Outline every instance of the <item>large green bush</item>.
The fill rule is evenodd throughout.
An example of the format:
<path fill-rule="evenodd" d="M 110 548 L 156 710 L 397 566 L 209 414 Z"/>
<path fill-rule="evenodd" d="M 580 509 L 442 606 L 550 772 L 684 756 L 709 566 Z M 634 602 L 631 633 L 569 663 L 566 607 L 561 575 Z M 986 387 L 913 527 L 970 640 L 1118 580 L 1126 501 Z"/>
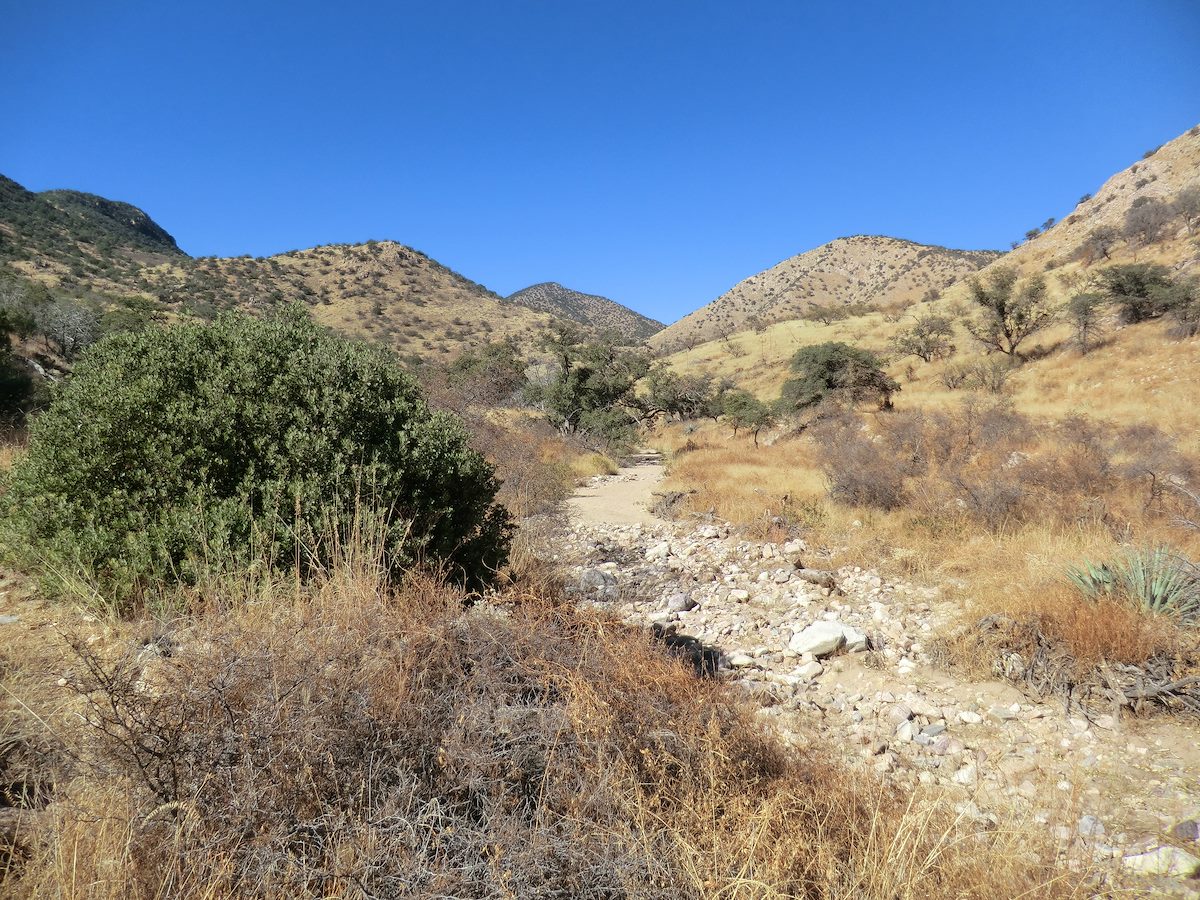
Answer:
<path fill-rule="evenodd" d="M 333 537 L 351 521 L 370 520 L 395 572 L 419 559 L 441 562 L 463 581 L 480 584 L 505 558 L 509 534 L 508 514 L 493 502 L 498 485 L 486 460 L 467 447 L 468 436 L 457 418 L 430 411 L 417 386 L 388 353 L 327 335 L 296 309 L 268 321 L 230 314 L 211 324 L 192 324 L 113 335 L 95 345 L 31 430 L 29 452 L 14 470 L 3 501 L 7 550 L 51 571 L 87 574 L 112 595 L 125 600 L 160 581 L 190 583 L 215 566 L 260 564 L 307 571 L 328 561 Z"/>
<path fill-rule="evenodd" d="M 891 395 L 900 390 L 900 385 L 883 371 L 881 360 L 872 352 L 840 342 L 827 342 L 798 349 L 788 366 L 795 375 L 782 385 L 779 403 L 781 409 L 791 411 L 805 410 L 831 398 L 843 398 L 852 404 L 875 399 L 881 408 L 892 408 Z"/>

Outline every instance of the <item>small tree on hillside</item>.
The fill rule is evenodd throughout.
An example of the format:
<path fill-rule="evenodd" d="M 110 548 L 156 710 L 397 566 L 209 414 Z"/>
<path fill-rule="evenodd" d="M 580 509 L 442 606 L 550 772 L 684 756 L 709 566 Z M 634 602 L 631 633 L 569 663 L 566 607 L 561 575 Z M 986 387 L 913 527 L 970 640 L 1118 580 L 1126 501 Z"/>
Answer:
<path fill-rule="evenodd" d="M 1187 186 L 1180 191 L 1172 205 L 1175 213 L 1184 221 L 1189 234 L 1193 234 L 1200 223 L 1200 183 Z"/>
<path fill-rule="evenodd" d="M 971 298 L 981 312 L 980 318 L 967 323 L 968 332 L 990 352 L 1000 352 L 1010 356 L 1017 356 L 1019 347 L 1026 339 L 1047 327 L 1054 319 L 1055 311 L 1048 300 L 1045 280 L 1040 274 L 1027 279 L 1018 289 L 1018 275 L 1011 267 L 997 267 L 986 279 L 972 278 L 967 283 Z"/>
<path fill-rule="evenodd" d="M 1098 344 L 1102 337 L 1104 296 L 1098 293 L 1086 292 L 1075 294 L 1067 304 L 1067 314 L 1074 333 L 1074 340 L 1081 353 L 1086 354 Z"/>
<path fill-rule="evenodd" d="M 723 400 L 723 413 L 732 427 L 734 436 L 738 434 L 739 430 L 744 429 L 751 432 L 756 447 L 761 430 L 773 424 L 775 420 L 775 412 L 766 404 L 745 390 L 737 389 L 726 392 Z"/>
<path fill-rule="evenodd" d="M 899 383 L 883 371 L 881 361 L 874 353 L 839 342 L 828 342 L 800 349 L 788 364 L 795 377 L 786 380 L 781 390 L 780 407 L 785 410 L 798 411 L 814 407 L 824 400 L 837 397 L 851 403 L 875 400 L 881 409 L 892 408 L 891 395 L 901 389 Z"/>
<path fill-rule="evenodd" d="M 1120 320 L 1124 324 L 1134 324 L 1161 316 L 1169 306 L 1168 295 L 1171 285 L 1169 270 L 1164 266 L 1145 263 L 1135 263 L 1111 266 L 1097 273 L 1097 283 L 1102 294 L 1117 307 Z"/>
<path fill-rule="evenodd" d="M 915 356 L 927 362 L 953 355 L 956 349 L 953 340 L 954 333 L 953 324 L 949 317 L 936 314 L 931 314 L 917 319 L 914 325 L 899 332 L 892 340 L 893 351 L 900 357 Z"/>
<path fill-rule="evenodd" d="M 1162 238 L 1174 216 L 1174 212 L 1168 204 L 1160 200 L 1148 198 L 1139 198 L 1127 212 L 1124 224 L 1124 235 L 1129 241 L 1150 244 Z"/>
<path fill-rule="evenodd" d="M 1120 239 L 1120 232 L 1116 227 L 1109 225 L 1101 225 L 1091 230 L 1079 247 L 1078 253 L 1085 263 L 1092 263 L 1102 258 L 1109 260 L 1111 251 Z"/>

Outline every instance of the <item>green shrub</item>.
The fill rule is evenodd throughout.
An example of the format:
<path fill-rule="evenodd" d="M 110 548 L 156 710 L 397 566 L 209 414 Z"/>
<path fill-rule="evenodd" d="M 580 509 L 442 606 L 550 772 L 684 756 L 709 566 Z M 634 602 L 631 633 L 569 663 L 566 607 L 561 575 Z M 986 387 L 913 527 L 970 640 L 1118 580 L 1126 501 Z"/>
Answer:
<path fill-rule="evenodd" d="M 137 598 L 159 581 L 193 583 L 214 567 L 259 565 L 307 573 L 327 564 L 337 530 L 364 517 L 379 530 L 386 565 L 395 573 L 419 559 L 441 562 L 456 579 L 478 585 L 504 560 L 509 536 L 508 514 L 493 502 L 498 485 L 485 459 L 467 447 L 468 435 L 457 418 L 430 411 L 415 382 L 388 353 L 325 334 L 297 308 L 268 321 L 227 313 L 211 324 L 194 323 L 111 335 L 94 346 L 31 430 L 29 452 L 14 470 L 3 504 L 6 549 L 22 563 L 87 576 L 122 604 Z"/>
<path fill-rule="evenodd" d="M 872 352 L 840 342 L 828 342 L 803 348 L 796 352 L 789 363 L 790 370 L 797 374 L 785 382 L 781 389 L 780 406 L 783 410 L 796 411 L 813 407 L 830 397 L 839 396 L 852 403 L 875 400 L 881 409 L 892 408 L 891 395 L 900 390 L 900 384 L 883 371 L 881 360 Z"/>

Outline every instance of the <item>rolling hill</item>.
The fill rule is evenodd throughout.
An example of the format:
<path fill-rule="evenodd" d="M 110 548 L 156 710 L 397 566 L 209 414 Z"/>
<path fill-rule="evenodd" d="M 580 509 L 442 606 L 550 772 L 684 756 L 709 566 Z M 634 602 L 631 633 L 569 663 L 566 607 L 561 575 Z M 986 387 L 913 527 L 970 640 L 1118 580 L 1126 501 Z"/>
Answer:
<path fill-rule="evenodd" d="M 650 343 L 662 350 L 674 350 L 725 337 L 742 330 L 800 318 L 814 306 L 871 304 L 884 308 L 898 309 L 932 295 L 1001 256 L 995 251 L 965 251 L 925 245 L 890 237 L 861 235 L 838 239 L 793 257 L 740 282 L 723 295 L 656 334 Z"/>
<path fill-rule="evenodd" d="M 579 292 L 554 282 L 544 282 L 525 288 L 510 295 L 507 300 L 536 310 L 591 326 L 602 331 L 613 332 L 628 340 L 639 342 L 648 338 L 663 328 L 663 324 L 638 313 L 606 297 Z"/>
<path fill-rule="evenodd" d="M 306 305 L 315 320 L 345 334 L 428 359 L 446 359 L 489 338 L 514 337 L 526 344 L 558 318 L 571 319 L 595 338 L 611 328 L 637 341 L 659 325 L 609 300 L 568 291 L 548 299 L 542 291 L 524 292 L 524 299 L 507 300 L 413 248 L 389 240 L 322 246 L 264 257 L 189 257 L 164 228 L 135 206 L 76 191 L 57 190 L 35 193 L 0 175 L 0 270 L 45 285 L 59 295 L 89 300 L 107 309 L 129 303 L 146 305 L 162 316 L 209 318 L 227 308 L 260 311 L 291 302 Z"/>

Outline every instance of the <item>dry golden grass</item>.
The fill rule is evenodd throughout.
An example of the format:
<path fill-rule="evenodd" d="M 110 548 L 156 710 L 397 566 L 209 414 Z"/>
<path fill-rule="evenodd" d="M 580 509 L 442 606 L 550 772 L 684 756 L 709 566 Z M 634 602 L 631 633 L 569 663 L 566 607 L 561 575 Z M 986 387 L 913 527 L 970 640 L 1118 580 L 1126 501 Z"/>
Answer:
<path fill-rule="evenodd" d="M 364 552 L 299 595 L 284 589 L 158 626 L 159 644 L 171 652 L 137 660 L 140 642 L 76 640 L 66 657 L 38 663 L 70 675 L 74 696 L 69 705 L 30 698 L 23 708 L 75 754 L 61 764 L 54 803 L 3 882 L 8 896 L 82 898 L 212 897 L 520 896 L 977 898 L 1083 896 L 1085 874 L 1057 870 L 1046 829 L 1008 826 L 982 832 L 935 792 L 907 796 L 868 776 L 839 767 L 818 748 L 785 747 L 759 725 L 732 688 L 700 678 L 627 625 L 526 594 L 504 607 L 463 608 L 461 596 L 417 576 L 398 592 L 380 584 Z M 135 635 L 149 622 L 121 628 Z"/>
<path fill-rule="evenodd" d="M 996 523 L 978 517 L 953 498 L 964 496 L 951 473 L 933 467 L 927 475 L 903 479 L 906 496 L 901 507 L 887 510 L 832 501 L 820 448 L 809 438 L 787 439 L 755 449 L 748 437 L 733 438 L 726 427 L 706 424 L 688 431 L 672 427 L 660 436 L 659 443 L 672 453 L 667 487 L 689 492 L 684 509 L 745 525 L 756 537 L 777 540 L 788 534 L 803 534 L 814 552 L 827 557 L 829 566 L 859 565 L 942 587 L 944 596 L 959 606 L 961 623 L 972 623 L 996 612 L 1040 624 L 1043 633 L 1067 646 L 1083 672 L 1105 661 L 1139 663 L 1187 648 L 1193 653 L 1197 642 L 1174 623 L 1115 603 L 1090 604 L 1067 586 L 1066 570 L 1085 561 L 1102 562 L 1118 557 L 1130 543 L 1137 546 L 1169 545 L 1190 559 L 1200 559 L 1200 533 L 1176 526 L 1175 514 L 1184 510 L 1168 493 L 1149 505 L 1146 479 L 1118 475 L 1086 454 L 1089 438 L 1079 447 L 1059 443 L 1054 430 L 1019 447 L 1028 456 L 1020 469 L 1006 469 L 1002 461 L 1010 449 L 997 449 L 1001 461 L 965 474 L 986 484 L 1002 475 L 1026 496 Z M 1118 467 L 1140 448 L 1117 449 L 1114 465 Z M 882 457 L 880 478 L 902 462 Z M 878 422 L 895 422 L 895 414 L 884 414 Z"/>

